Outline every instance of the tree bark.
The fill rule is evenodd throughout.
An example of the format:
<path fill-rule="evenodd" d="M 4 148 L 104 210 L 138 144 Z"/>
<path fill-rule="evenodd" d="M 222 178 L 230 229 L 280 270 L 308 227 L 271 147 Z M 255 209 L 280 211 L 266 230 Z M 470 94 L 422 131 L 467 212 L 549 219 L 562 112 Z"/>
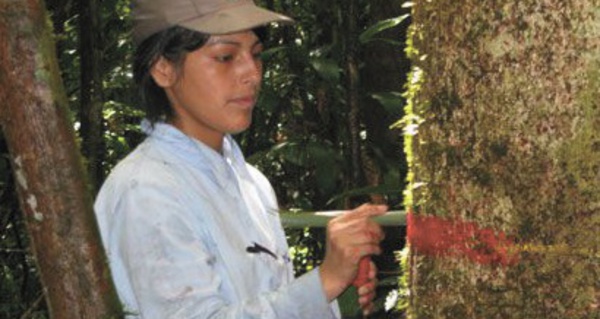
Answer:
<path fill-rule="evenodd" d="M 358 63 L 358 46 L 357 42 L 358 32 L 357 26 L 358 8 L 357 0 L 342 0 L 340 7 L 345 10 L 344 17 L 341 24 L 344 26 L 343 35 L 343 46 L 344 53 L 343 68 L 345 80 L 346 98 L 346 102 L 348 109 L 348 130 L 350 137 L 350 144 L 349 151 L 351 159 L 350 175 L 349 178 L 350 183 L 349 187 L 354 188 L 361 184 L 363 177 L 363 171 L 361 163 L 360 118 L 359 68 Z M 347 206 L 354 206 L 352 204 Z"/>
<path fill-rule="evenodd" d="M 93 213 L 91 197 L 87 189 L 81 158 L 77 151 L 72 125 L 67 121 L 67 102 L 60 78 L 48 17 L 42 2 L 33 0 L 27 1 L 1 0 L 0 8 L 0 121 L 10 152 L 21 208 L 24 214 L 32 247 L 46 292 L 45 298 L 53 318 L 112 318 L 121 317 L 121 308 L 113 287 Z"/>
<path fill-rule="evenodd" d="M 104 142 L 102 79 L 101 71 L 102 57 L 100 46 L 100 12 L 96 0 L 78 1 L 79 19 L 79 30 L 81 66 L 81 82 L 79 119 L 81 124 L 80 133 L 82 140 L 82 152 L 87 162 L 87 171 L 94 194 L 96 193 L 105 177 L 103 164 L 105 151 Z"/>
<path fill-rule="evenodd" d="M 410 183 L 405 204 L 412 209 L 408 233 L 410 248 L 408 277 L 410 292 L 409 318 L 598 318 L 600 285 L 600 56 L 600 0 L 547 0 L 515 1 L 465 0 L 414 1 L 409 53 L 414 64 L 408 96 L 406 140 L 410 166 Z"/>

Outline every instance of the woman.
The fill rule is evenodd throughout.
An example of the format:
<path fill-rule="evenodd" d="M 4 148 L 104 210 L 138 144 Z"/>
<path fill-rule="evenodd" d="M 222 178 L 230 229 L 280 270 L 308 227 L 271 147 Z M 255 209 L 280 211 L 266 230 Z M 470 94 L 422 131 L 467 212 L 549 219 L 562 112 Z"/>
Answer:
<path fill-rule="evenodd" d="M 122 302 L 133 318 L 340 318 L 335 300 L 355 279 L 359 261 L 364 256 L 380 253 L 379 243 L 383 236 L 381 228 L 369 218 L 386 212 L 385 206 L 364 205 L 331 221 L 327 230 L 326 254 L 320 267 L 298 278 L 294 278 L 285 238 L 277 212 L 277 204 L 271 185 L 259 171 L 246 163 L 238 146 L 231 136 L 248 128 L 262 81 L 262 64 L 260 57 L 263 47 L 259 37 L 264 26 L 271 22 L 290 23 L 290 18 L 256 7 L 252 1 L 220 0 L 134 0 L 134 39 L 138 45 L 134 66 L 134 77 L 141 90 L 148 120 L 142 124 L 148 138 L 116 167 L 102 187 L 95 204 L 96 213 L 115 284 Z M 365 313 L 372 311 L 376 272 L 372 270 L 367 283 L 359 287 L 360 303 Z"/>

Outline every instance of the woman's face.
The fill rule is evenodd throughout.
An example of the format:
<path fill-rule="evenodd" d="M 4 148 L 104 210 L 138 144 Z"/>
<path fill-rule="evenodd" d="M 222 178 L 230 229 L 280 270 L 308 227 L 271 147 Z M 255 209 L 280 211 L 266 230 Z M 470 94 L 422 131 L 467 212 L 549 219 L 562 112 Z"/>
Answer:
<path fill-rule="evenodd" d="M 197 139 L 217 150 L 221 150 L 223 135 L 227 133 L 238 133 L 248 128 L 251 122 L 252 111 L 257 99 L 262 78 L 262 62 L 260 58 L 263 47 L 255 33 L 250 30 L 232 34 L 211 36 L 205 45 L 186 56 L 180 69 L 162 58 L 153 66 L 152 75 L 159 86 L 164 88 L 175 114 L 171 123 L 188 135 Z"/>

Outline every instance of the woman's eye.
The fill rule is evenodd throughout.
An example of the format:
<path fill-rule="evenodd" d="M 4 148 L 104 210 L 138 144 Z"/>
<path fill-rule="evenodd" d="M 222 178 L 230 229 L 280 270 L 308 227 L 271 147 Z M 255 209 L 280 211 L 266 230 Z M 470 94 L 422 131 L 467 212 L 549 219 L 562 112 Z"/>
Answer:
<path fill-rule="evenodd" d="M 216 60 L 219 62 L 228 62 L 232 60 L 233 59 L 233 55 L 220 55 L 216 57 Z"/>

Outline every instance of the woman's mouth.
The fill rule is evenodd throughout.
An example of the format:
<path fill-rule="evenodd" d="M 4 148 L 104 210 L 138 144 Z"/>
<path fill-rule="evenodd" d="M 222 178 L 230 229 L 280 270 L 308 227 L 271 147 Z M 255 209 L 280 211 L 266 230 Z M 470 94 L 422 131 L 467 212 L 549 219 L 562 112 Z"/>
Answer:
<path fill-rule="evenodd" d="M 249 96 L 243 96 L 234 98 L 230 100 L 231 102 L 244 108 L 253 108 L 256 103 L 256 96 L 252 95 L 247 95 Z"/>

